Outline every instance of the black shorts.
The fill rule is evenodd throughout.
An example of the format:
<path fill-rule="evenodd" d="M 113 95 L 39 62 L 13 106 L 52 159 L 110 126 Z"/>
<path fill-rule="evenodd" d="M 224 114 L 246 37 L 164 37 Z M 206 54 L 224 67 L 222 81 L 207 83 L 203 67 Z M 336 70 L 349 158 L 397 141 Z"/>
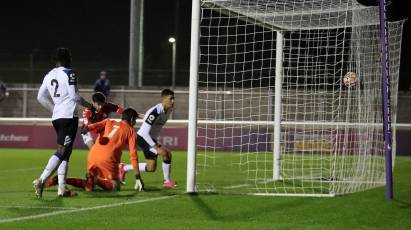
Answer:
<path fill-rule="evenodd" d="M 157 153 L 152 151 L 152 147 L 144 140 L 144 138 L 137 135 L 137 143 L 138 145 L 142 150 L 146 159 L 151 159 L 156 160 L 157 158 Z M 157 145 L 157 141 L 153 139 L 153 140 Z"/>
<path fill-rule="evenodd" d="M 63 118 L 57 119 L 52 121 L 52 123 L 57 135 L 57 144 L 67 147 L 72 147 L 73 144 L 75 139 L 78 127 L 78 117 L 73 117 L 75 118 Z"/>

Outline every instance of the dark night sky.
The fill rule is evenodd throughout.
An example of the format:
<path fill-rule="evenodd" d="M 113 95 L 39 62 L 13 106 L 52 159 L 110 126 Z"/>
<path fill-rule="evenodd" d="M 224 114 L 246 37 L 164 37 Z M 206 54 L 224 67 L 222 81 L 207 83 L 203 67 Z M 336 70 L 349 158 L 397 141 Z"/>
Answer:
<path fill-rule="evenodd" d="M 92 0 L 93 1 L 67 0 L 17 1 L 5 1 L 1 3 L 0 14 L 0 26 L 1 30 L 0 47 L 0 69 L 15 64 L 8 64 L 12 61 L 24 63 L 27 67 L 29 60 L 29 54 L 34 52 L 34 60 L 36 68 L 43 68 L 35 75 L 41 77 L 50 67 L 50 55 L 55 48 L 61 46 L 69 47 L 73 55 L 73 65 L 80 76 L 93 75 L 90 79 L 82 77 L 82 83 L 89 84 L 93 82 L 98 75 L 98 69 L 108 69 L 114 83 L 127 84 L 129 45 L 129 29 L 130 1 Z M 168 41 L 169 35 L 175 35 L 175 1 L 165 0 L 158 0 L 154 1 L 145 1 L 144 36 L 145 42 L 144 46 L 145 52 L 145 71 L 149 73 L 147 78 L 153 76 L 167 78 L 171 67 L 171 47 Z M 191 0 L 180 0 L 177 52 L 178 57 L 177 68 L 181 75 L 187 75 L 189 59 Z M 121 75 L 121 79 L 116 79 Z"/>
<path fill-rule="evenodd" d="M 50 54 L 56 47 L 63 46 L 69 47 L 73 54 L 73 64 L 83 76 L 88 75 L 81 83 L 91 84 L 97 76 L 98 69 L 107 69 L 113 73 L 112 82 L 116 84 L 127 84 L 127 74 L 129 49 L 129 11 L 130 1 L 94 0 L 43 0 L 39 1 L 18 0 L 14 1 L 2 1 L 0 9 L 0 25 L 1 33 L 0 44 L 0 74 L 10 73 L 14 65 L 21 69 L 16 63 L 28 66 L 30 53 L 34 54 L 34 65 L 37 70 L 34 79 L 26 79 L 34 83 L 39 82 L 46 70 L 50 68 Z M 178 85 L 188 85 L 190 34 L 191 0 L 179 0 L 179 8 L 177 33 L 175 33 L 176 9 L 176 1 L 170 0 L 163 0 L 149 1 L 145 0 L 144 32 L 145 48 L 144 66 L 147 79 L 157 77 L 167 79 L 171 66 L 171 49 L 167 39 L 172 34 L 177 36 L 177 57 Z M 403 41 L 403 48 L 400 78 L 400 89 L 408 89 L 411 82 L 410 78 L 411 68 L 407 61 L 411 56 L 411 35 L 411 23 L 407 21 L 404 28 Z M 389 9 L 389 18 L 394 19 L 409 17 L 409 13 L 399 0 L 392 0 Z M 375 4 L 376 0 L 360 0 L 368 4 Z M 27 81 L 19 79 L 20 82 Z M 1 70 L 6 68 L 6 72 Z"/>

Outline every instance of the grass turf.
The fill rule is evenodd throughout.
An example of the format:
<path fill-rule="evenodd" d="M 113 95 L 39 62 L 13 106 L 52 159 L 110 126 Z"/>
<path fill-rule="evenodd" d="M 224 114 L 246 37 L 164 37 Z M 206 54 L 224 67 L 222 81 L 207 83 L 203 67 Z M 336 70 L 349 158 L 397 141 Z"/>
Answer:
<path fill-rule="evenodd" d="M 395 201 L 388 201 L 385 197 L 385 191 L 383 187 L 363 192 L 332 198 L 268 197 L 252 196 L 212 194 L 189 195 L 185 194 L 185 153 L 174 152 L 172 173 L 179 186 L 172 190 L 162 188 L 161 163 L 155 173 L 143 175 L 147 191 L 137 194 L 133 189 L 133 176 L 128 175 L 126 184 L 120 192 L 104 192 L 86 193 L 79 190 L 79 197 L 69 198 L 56 198 L 56 188 L 47 189 L 42 200 L 36 199 L 31 186 L 31 181 L 40 174 L 53 150 L 11 149 L 0 149 L 0 229 L 177 229 L 411 229 L 411 157 L 397 157 L 394 175 Z M 70 161 L 69 176 L 84 177 L 87 152 L 79 150 L 75 150 Z M 126 150 L 123 156 L 124 161 L 128 159 Z"/>

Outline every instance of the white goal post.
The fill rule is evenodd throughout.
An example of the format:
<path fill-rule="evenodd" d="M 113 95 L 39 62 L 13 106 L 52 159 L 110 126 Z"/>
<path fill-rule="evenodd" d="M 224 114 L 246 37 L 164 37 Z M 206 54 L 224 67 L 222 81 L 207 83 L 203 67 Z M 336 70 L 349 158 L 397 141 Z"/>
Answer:
<path fill-rule="evenodd" d="M 277 195 L 318 196 L 330 196 L 366 190 L 384 184 L 384 138 L 382 126 L 382 92 L 378 6 L 363 6 L 354 0 L 193 0 L 191 46 L 190 79 L 189 136 L 187 175 L 187 192 L 200 192 L 204 191 Z M 389 60 L 391 87 L 392 122 L 395 126 L 402 28 L 403 21 L 389 22 Z M 355 78 L 343 79 L 351 73 L 355 73 Z"/>

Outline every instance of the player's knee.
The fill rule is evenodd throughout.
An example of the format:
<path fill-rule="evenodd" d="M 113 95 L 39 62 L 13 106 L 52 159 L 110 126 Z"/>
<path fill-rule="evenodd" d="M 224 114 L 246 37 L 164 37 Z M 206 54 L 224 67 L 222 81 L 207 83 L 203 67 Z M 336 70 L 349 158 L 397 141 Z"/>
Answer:
<path fill-rule="evenodd" d="M 65 146 L 59 145 L 57 147 L 57 152 L 64 153 L 65 149 Z"/>
<path fill-rule="evenodd" d="M 172 158 L 172 155 L 170 151 L 167 151 L 167 153 L 163 155 L 162 154 L 163 161 L 170 162 L 171 162 Z"/>
<path fill-rule="evenodd" d="M 63 152 L 64 160 L 69 161 L 70 156 L 72 152 L 72 147 L 65 147 Z"/>
<path fill-rule="evenodd" d="M 146 168 L 146 172 L 154 172 L 156 169 L 156 165 L 154 162 L 153 164 L 147 163 Z"/>
<path fill-rule="evenodd" d="M 109 191 L 119 191 L 120 189 L 120 187 L 119 182 L 118 184 L 116 180 L 114 180 L 98 178 L 97 182 L 100 187 L 104 189 L 102 190 Z"/>
<path fill-rule="evenodd" d="M 57 157 L 62 161 L 64 160 L 68 161 L 72 150 L 71 148 L 68 148 L 64 146 L 60 145 L 58 145 L 57 149 L 54 155 Z"/>
<path fill-rule="evenodd" d="M 147 164 L 146 171 L 149 172 L 155 172 L 156 168 L 155 166 L 148 166 Z"/>

